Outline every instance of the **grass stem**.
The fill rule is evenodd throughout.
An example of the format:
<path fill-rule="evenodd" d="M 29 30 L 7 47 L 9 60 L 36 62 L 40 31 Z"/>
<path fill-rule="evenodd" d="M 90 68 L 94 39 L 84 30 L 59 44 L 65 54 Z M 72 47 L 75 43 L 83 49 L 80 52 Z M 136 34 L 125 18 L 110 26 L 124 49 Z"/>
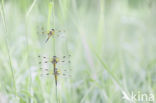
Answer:
<path fill-rule="evenodd" d="M 9 50 L 8 43 L 6 39 L 5 40 L 5 41 L 7 52 L 9 59 L 9 63 L 12 75 L 13 82 L 15 95 L 16 97 L 17 99 L 17 96 L 16 85 L 14 71 L 12 65 L 12 63 Z"/>
<path fill-rule="evenodd" d="M 26 17 L 28 17 L 33 8 L 36 3 L 37 0 L 34 0 L 32 4 L 28 10 L 26 14 Z"/>

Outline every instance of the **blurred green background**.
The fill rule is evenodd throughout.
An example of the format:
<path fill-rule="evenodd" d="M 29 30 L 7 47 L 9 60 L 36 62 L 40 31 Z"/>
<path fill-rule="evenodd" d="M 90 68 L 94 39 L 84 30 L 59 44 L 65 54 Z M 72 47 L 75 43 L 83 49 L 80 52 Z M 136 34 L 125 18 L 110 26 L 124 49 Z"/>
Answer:
<path fill-rule="evenodd" d="M 61 57 L 61 56 L 71 54 L 71 64 L 64 64 L 67 69 L 71 68 L 73 71 L 67 72 L 73 76 L 68 78 L 61 77 L 59 78 L 58 93 L 58 98 L 61 103 L 131 103 L 128 100 L 122 99 L 123 94 L 130 96 L 132 91 L 136 92 L 139 91 L 142 93 L 153 93 L 156 97 L 156 18 L 156 1 L 154 0 L 50 0 L 1 0 L 0 5 L 0 82 L 0 103 L 57 103 L 56 98 L 54 77 L 48 78 L 40 78 L 40 67 L 38 63 L 38 55 L 45 55 L 52 57 L 55 51 L 57 56 Z M 61 30 L 65 30 L 65 38 L 56 38 L 54 45 L 54 40 L 50 39 L 47 44 L 44 43 L 45 39 L 41 37 L 41 27 L 45 27 L 48 31 L 51 28 L 55 28 Z"/>

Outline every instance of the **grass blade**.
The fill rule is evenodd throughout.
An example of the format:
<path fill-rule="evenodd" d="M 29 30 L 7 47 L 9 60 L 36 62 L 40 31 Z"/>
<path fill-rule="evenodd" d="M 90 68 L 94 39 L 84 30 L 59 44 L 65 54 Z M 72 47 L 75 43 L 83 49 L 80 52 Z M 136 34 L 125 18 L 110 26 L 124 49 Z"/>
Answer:
<path fill-rule="evenodd" d="M 34 0 L 32 4 L 28 10 L 26 14 L 26 16 L 27 18 L 35 5 L 37 1 L 38 0 Z"/>
<path fill-rule="evenodd" d="M 12 75 L 13 83 L 15 92 L 14 90 L 15 93 L 16 98 L 17 96 L 16 85 L 14 71 L 12 65 L 12 63 L 9 50 L 8 43 L 6 39 L 5 38 L 5 42 L 8 56 L 9 59 L 9 63 Z"/>

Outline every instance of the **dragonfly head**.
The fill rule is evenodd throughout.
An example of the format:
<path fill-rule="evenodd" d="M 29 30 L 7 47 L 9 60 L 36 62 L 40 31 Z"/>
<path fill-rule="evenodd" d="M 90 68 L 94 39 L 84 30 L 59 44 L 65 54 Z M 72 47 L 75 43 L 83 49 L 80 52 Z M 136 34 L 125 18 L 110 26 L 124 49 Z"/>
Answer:
<path fill-rule="evenodd" d="M 55 29 L 51 29 L 51 32 L 54 33 L 55 31 Z"/>

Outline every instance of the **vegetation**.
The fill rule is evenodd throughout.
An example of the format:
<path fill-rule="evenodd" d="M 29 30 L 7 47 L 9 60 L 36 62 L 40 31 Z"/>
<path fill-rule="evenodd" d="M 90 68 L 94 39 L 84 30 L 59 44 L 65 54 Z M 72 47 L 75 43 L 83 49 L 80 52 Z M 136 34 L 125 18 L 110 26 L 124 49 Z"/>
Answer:
<path fill-rule="evenodd" d="M 156 28 L 156 12 L 155 14 L 156 6 L 156 0 L 1 0 L 0 5 L 0 103 L 58 103 L 56 102 L 65 103 L 132 103 L 126 99 L 122 99 L 123 95 L 126 95 L 129 99 L 132 92 L 153 93 L 156 97 Z M 58 84 L 57 94 L 56 95 L 55 79 L 52 75 L 50 78 L 41 78 L 40 75 L 42 72 L 40 68 L 38 55 L 52 57 L 56 55 L 60 57 L 70 54 L 71 56 L 70 60 L 72 64 L 63 64 L 63 67 L 69 70 L 68 74 L 73 75 L 70 77 L 59 77 Z M 47 31 L 53 28 L 64 31 L 64 36 L 60 38 L 50 38 L 46 44 L 45 42 L 47 36 L 42 35 L 42 27 L 44 27 Z M 51 66 L 49 69 L 53 69 Z"/>

